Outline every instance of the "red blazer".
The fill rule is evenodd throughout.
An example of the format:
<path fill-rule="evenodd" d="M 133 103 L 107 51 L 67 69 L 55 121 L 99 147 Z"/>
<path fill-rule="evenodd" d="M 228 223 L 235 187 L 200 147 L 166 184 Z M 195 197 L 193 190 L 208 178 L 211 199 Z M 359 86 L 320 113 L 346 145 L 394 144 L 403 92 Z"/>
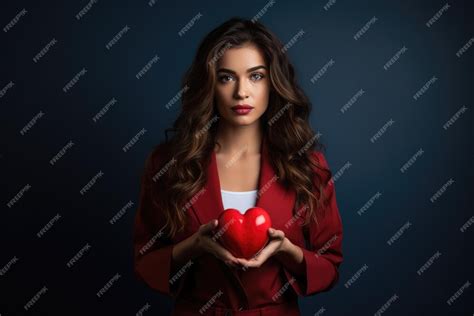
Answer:
<path fill-rule="evenodd" d="M 134 225 L 134 264 L 136 276 L 157 292 L 170 296 L 176 299 L 173 315 L 300 315 L 298 307 L 298 296 L 308 296 L 331 289 L 339 278 L 338 268 L 343 259 L 342 250 L 342 223 L 336 202 L 334 184 L 327 173 L 317 170 L 326 183 L 324 192 L 327 199 L 324 207 L 327 216 L 319 219 L 319 227 L 314 222 L 310 223 L 307 246 L 300 222 L 295 222 L 292 212 L 296 196 L 293 190 L 287 191 L 274 177 L 275 173 L 270 163 L 265 138 L 262 143 L 261 166 L 259 178 L 259 197 L 255 205 L 264 208 L 269 214 L 272 220 L 273 228 L 284 231 L 287 238 L 302 249 L 304 256 L 304 277 L 295 277 L 277 258 L 271 257 L 259 268 L 250 268 L 245 271 L 231 268 L 212 255 L 206 254 L 181 266 L 177 266 L 172 259 L 172 250 L 175 244 L 195 233 L 201 225 L 217 218 L 223 210 L 215 153 L 211 155 L 207 170 L 207 181 L 204 189 L 194 200 L 187 212 L 188 222 L 184 231 L 171 240 L 165 237 L 160 229 L 164 224 L 164 218 L 159 209 L 153 209 L 147 183 L 169 161 L 163 161 L 161 153 L 165 148 L 161 145 L 157 146 L 148 159 L 143 173 L 140 197 Z M 321 152 L 314 151 L 313 154 L 324 167 L 328 168 L 327 161 Z M 154 223 L 145 223 L 143 213 L 145 209 L 152 212 Z M 172 162 L 168 167 L 173 168 Z"/>

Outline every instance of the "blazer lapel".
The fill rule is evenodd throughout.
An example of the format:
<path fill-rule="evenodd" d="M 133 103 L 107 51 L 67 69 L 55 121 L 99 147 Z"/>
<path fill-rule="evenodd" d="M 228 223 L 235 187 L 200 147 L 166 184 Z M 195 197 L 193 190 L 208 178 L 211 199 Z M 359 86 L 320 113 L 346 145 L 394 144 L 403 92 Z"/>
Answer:
<path fill-rule="evenodd" d="M 265 209 L 269 214 L 272 220 L 272 227 L 276 229 L 283 229 L 285 224 L 292 216 L 292 210 L 295 200 L 295 194 L 293 190 L 288 191 L 277 181 L 278 179 L 271 164 L 268 149 L 268 145 L 265 137 L 263 137 L 261 148 L 260 168 L 256 206 Z M 196 217 L 201 225 L 219 217 L 220 213 L 224 211 L 215 152 L 213 150 L 207 168 L 207 181 L 200 193 L 196 194 L 195 202 L 191 205 Z"/>

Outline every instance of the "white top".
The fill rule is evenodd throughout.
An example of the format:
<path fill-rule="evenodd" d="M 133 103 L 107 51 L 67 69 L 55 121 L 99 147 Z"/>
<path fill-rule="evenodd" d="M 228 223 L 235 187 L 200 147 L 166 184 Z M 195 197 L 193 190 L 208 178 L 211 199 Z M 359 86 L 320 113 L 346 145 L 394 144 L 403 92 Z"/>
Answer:
<path fill-rule="evenodd" d="M 255 206 L 256 201 L 257 197 L 257 190 L 247 191 L 233 191 L 221 190 L 223 206 L 224 210 L 228 208 L 233 208 L 239 210 L 243 214 L 250 208 Z"/>

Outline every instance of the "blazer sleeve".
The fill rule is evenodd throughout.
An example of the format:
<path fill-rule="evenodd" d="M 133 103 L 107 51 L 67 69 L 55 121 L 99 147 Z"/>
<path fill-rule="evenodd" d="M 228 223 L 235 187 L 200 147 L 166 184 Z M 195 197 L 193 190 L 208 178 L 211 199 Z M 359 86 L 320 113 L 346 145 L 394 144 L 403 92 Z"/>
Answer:
<path fill-rule="evenodd" d="M 153 163 L 153 152 L 146 160 L 145 167 L 141 179 L 141 185 L 138 205 L 133 228 L 134 264 L 134 272 L 136 277 L 140 280 L 145 282 L 149 287 L 158 292 L 167 296 L 176 297 L 180 292 L 186 276 L 185 269 L 180 269 L 181 274 L 176 272 L 177 268 L 172 258 L 172 253 L 174 246 L 165 235 L 162 229 L 164 227 L 165 221 L 163 214 L 153 204 L 151 198 L 151 186 L 154 168 Z"/>
<path fill-rule="evenodd" d="M 330 290 L 337 282 L 339 278 L 339 273 L 338 269 L 343 260 L 342 247 L 342 223 L 337 204 L 334 183 L 330 176 L 323 176 L 325 200 L 322 204 L 323 205 L 325 217 L 318 217 L 319 226 L 312 220 L 309 226 L 309 241 L 310 249 L 301 246 L 304 257 L 301 269 L 305 272 L 300 276 L 293 276 L 288 269 L 283 268 L 285 274 L 296 293 L 301 296 L 309 296 L 321 292 Z M 328 164 L 324 156 L 321 152 L 312 152 L 316 159 L 324 168 L 329 169 Z"/>

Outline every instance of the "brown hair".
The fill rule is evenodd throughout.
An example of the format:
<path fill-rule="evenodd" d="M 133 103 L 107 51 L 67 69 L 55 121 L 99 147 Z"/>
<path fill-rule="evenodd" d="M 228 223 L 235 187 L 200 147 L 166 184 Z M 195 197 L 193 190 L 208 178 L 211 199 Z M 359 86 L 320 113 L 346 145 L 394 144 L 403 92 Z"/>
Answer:
<path fill-rule="evenodd" d="M 166 220 L 165 228 L 168 236 L 173 236 L 184 228 L 186 221 L 186 213 L 183 209 L 188 203 L 205 185 L 209 158 L 216 144 L 217 121 L 219 116 L 214 100 L 214 87 L 216 83 L 216 62 L 224 53 L 226 49 L 250 43 L 255 44 L 262 52 L 268 66 L 271 85 L 268 108 L 260 118 L 272 165 L 280 183 L 287 189 L 293 189 L 296 193 L 296 202 L 292 213 L 298 216 L 303 213 L 298 211 L 304 204 L 305 226 L 313 219 L 318 222 L 315 210 L 324 208 L 318 206 L 324 197 L 323 186 L 332 175 L 328 169 L 323 170 L 328 174 L 323 179 L 315 172 L 315 168 L 322 168 L 318 162 L 313 159 L 312 150 L 325 148 L 318 140 L 311 128 L 308 120 L 311 109 L 311 103 L 296 81 L 294 70 L 279 39 L 259 22 L 237 18 L 232 18 L 210 32 L 200 44 L 192 64 L 184 75 L 182 82 L 182 109 L 172 128 L 166 130 L 166 138 L 165 145 L 167 154 L 160 152 L 163 163 L 159 166 L 148 161 L 153 167 L 147 177 L 154 176 L 153 183 L 148 181 L 151 185 L 153 204 L 159 208 Z M 168 131 L 176 132 L 168 141 Z M 152 152 L 148 160 L 155 159 Z M 162 169 L 167 162 L 168 168 Z M 319 200 L 313 192 L 317 193 Z M 317 180 L 314 184 L 315 175 Z"/>

